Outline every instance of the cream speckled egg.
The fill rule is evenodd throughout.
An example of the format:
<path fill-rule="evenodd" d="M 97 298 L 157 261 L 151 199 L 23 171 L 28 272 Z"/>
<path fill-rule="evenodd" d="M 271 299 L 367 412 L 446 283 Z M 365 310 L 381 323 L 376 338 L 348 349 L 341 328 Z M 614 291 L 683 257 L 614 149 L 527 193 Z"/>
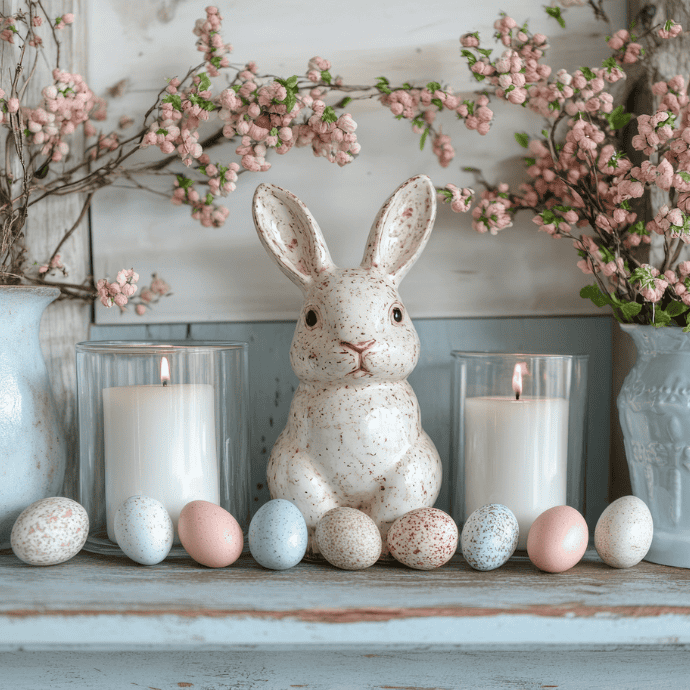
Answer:
<path fill-rule="evenodd" d="M 463 527 L 461 538 L 461 548 L 465 559 L 472 568 L 482 571 L 487 571 L 495 569 L 506 563 L 516 550 L 519 537 L 519 527 L 517 519 L 510 509 L 500 503 L 484 505 L 470 514 Z"/>
<path fill-rule="evenodd" d="M 382 549 L 382 539 L 378 528 L 372 519 L 361 511 L 348 507 L 339 507 L 330 510 L 322 516 L 316 527 L 315 538 L 321 553 L 328 562 L 339 568 L 349 570 L 360 570 L 371 566 L 378 560 Z"/>
<path fill-rule="evenodd" d="M 580 561 L 586 550 L 588 542 L 588 528 L 584 517 L 575 509 L 566 505 L 553 507 L 540 514 L 532 524 L 528 533 L 527 550 L 529 558 L 536 567 L 547 572 L 556 573 L 563 572 L 573 567 Z"/>
<path fill-rule="evenodd" d="M 431 570 L 444 564 L 456 553 L 458 541 L 458 528 L 452 518 L 445 512 L 435 508 L 425 507 L 410 511 L 393 522 L 388 532 L 387 543 L 391 554 L 395 559 L 411 568 L 422 570 Z"/>
<path fill-rule="evenodd" d="M 121 505 L 116 512 L 114 520 L 114 530 L 117 543 L 125 554 L 135 562 L 145 565 L 154 565 L 164 560 L 170 551 L 173 543 L 174 531 L 172 520 L 162 503 L 150 497 L 144 496 L 132 496 Z"/>
<path fill-rule="evenodd" d="M 228 511 L 216 504 L 203 500 L 197 500 L 187 503 L 181 511 L 178 523 L 178 531 L 181 543 L 192 558 L 199 563 L 208 567 L 217 568 L 225 567 L 235 562 L 242 553 L 244 542 L 244 535 L 238 522 Z"/>
<path fill-rule="evenodd" d="M 648 552 L 652 542 L 653 534 L 653 521 L 651 513 L 644 501 L 634 496 L 624 496 L 611 503 L 600 516 L 595 529 L 594 541 L 596 550 L 603 561 L 610 566 L 617 568 L 629 568 L 640 562 Z"/>
<path fill-rule="evenodd" d="M 87 538 L 89 529 L 89 520 L 85 509 L 78 502 L 62 497 L 52 497 L 39 500 L 26 508 L 15 521 L 10 538 L 12 549 L 18 558 L 28 564 L 44 566 L 59 564 L 72 558 L 81 550 Z"/>
<path fill-rule="evenodd" d="M 255 560 L 264 567 L 276 570 L 288 569 L 300 562 L 304 556 L 308 545 L 308 532 L 306 523 L 300 510 L 290 501 L 283 499 L 273 499 L 262 506 L 253 517 L 249 526 L 248 538 L 250 551 Z"/>

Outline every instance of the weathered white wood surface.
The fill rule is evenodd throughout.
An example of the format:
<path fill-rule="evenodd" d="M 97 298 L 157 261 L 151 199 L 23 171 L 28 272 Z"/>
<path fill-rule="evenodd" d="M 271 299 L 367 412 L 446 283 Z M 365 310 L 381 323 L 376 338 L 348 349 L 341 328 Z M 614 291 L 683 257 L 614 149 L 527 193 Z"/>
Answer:
<path fill-rule="evenodd" d="M 313 652 L 276 651 L 140 653 L 21 652 L 0 654 L 0 665 L 4 683 L 13 690 L 74 690 L 78 688 L 105 690 L 131 690 L 137 688 L 160 690 L 191 688 L 198 690 L 285 690 L 292 687 L 313 690 L 482 690 L 486 689 L 535 690 L 550 688 L 562 690 L 666 690 L 685 687 L 690 664 L 688 650 L 671 647 L 663 650 L 619 650 L 615 652 L 590 649 L 573 651 L 465 652 L 379 652 L 338 650 Z"/>
<path fill-rule="evenodd" d="M 304 200 L 319 222 L 337 265 L 359 264 L 368 230 L 380 205 L 402 181 L 423 171 L 440 187 L 449 182 L 470 185 L 474 182 L 461 166 L 482 167 L 488 180 L 520 180 L 523 151 L 512 138 L 516 130 L 538 135 L 543 121 L 527 111 L 494 103 L 498 118 L 490 134 L 483 138 L 449 117 L 443 120 L 444 131 L 452 134 L 458 155 L 447 169 L 440 168 L 428 145 L 422 153 L 408 123 L 399 121 L 375 102 L 350 104 L 363 152 L 354 163 L 341 169 L 300 149 L 274 159 L 269 173 L 242 176 L 237 190 L 226 200 L 232 214 L 222 229 L 202 229 L 184 208 L 173 207 L 162 198 L 115 188 L 100 193 L 93 212 L 95 272 L 113 274 L 123 266 L 135 265 L 142 277 L 157 269 L 169 281 L 176 293 L 145 316 L 151 323 L 283 319 L 295 318 L 301 305 L 300 293 L 276 270 L 258 242 L 251 218 L 250 196 L 261 181 L 289 188 Z M 478 28 L 487 39 L 500 9 L 553 38 L 549 62 L 556 68 L 599 64 L 607 52 L 603 36 L 625 24 L 625 2 L 616 0 L 605 3 L 613 26 L 595 21 L 588 7 L 566 10 L 567 32 L 545 15 L 542 4 L 517 1 L 508 6 L 500 0 L 459 4 L 450 0 L 416 0 L 310 4 L 302 0 L 290 0 L 269 11 L 258 11 L 254 3 L 217 2 L 225 18 L 223 37 L 234 44 L 233 62 L 258 61 L 260 72 L 304 74 L 307 60 L 317 53 L 333 61 L 333 71 L 350 83 L 367 83 L 383 73 L 398 84 L 407 79 L 420 84 L 437 78 L 465 93 L 476 87 L 459 55 L 459 35 Z M 401 294 L 412 317 L 527 314 L 594 314 L 597 308 L 579 297 L 579 288 L 589 281 L 575 266 L 577 257 L 571 247 L 538 233 L 527 214 L 499 237 L 479 236 L 471 228 L 469 215 L 455 215 L 444 205 L 424 255 L 401 286 Z M 113 117 L 142 112 L 165 78 L 178 74 L 199 61 L 190 27 L 203 13 L 203 4 L 132 0 L 91 0 L 91 86 L 100 94 L 126 76 L 130 92 L 110 104 Z M 116 310 L 97 309 L 98 323 L 122 322 Z M 211 157 L 226 162 L 235 158 L 233 144 Z M 139 319 L 130 313 L 123 320 Z"/>
<path fill-rule="evenodd" d="M 0 580 L 4 583 L 0 610 L 0 646 L 1 650 L 145 651 L 241 649 L 274 650 L 335 648 L 383 650 L 506 649 L 587 645 L 613 648 L 623 645 L 661 646 L 690 644 L 690 571 L 643 563 L 629 570 L 610 569 L 590 550 L 583 561 L 569 572 L 556 575 L 540 572 L 525 558 L 513 560 L 498 570 L 485 573 L 472 570 L 459 555 L 440 569 L 426 572 L 410 570 L 398 564 L 378 565 L 361 572 L 342 571 L 327 565 L 301 564 L 287 571 L 270 571 L 259 567 L 249 555 L 226 569 L 209 570 L 186 558 L 167 561 L 152 567 L 142 567 L 129 560 L 83 553 L 67 563 L 48 568 L 27 567 L 11 554 L 0 556 Z"/>
<path fill-rule="evenodd" d="M 91 305 L 72 301 L 60 301 L 49 306 L 44 315 L 41 327 L 41 341 L 54 395 L 68 441 L 68 462 L 65 489 L 66 495 L 75 495 L 77 439 L 76 420 L 76 400 L 75 343 L 86 339 L 92 312 Z M 80 195 L 55 196 L 31 207 L 25 228 L 29 262 L 46 262 L 65 233 L 75 222 L 81 210 L 83 199 Z M 75 13 L 75 25 L 59 33 L 61 69 L 85 74 L 87 59 L 87 3 L 83 0 L 43 0 L 43 6 L 50 17 L 56 17 L 68 12 Z M 60 250 L 62 260 L 69 270 L 68 282 L 81 283 L 90 272 L 90 255 L 88 225 L 86 219 Z M 54 65 L 39 59 L 37 69 L 27 90 L 26 103 L 38 105 L 41 99 L 41 90 L 53 81 L 52 72 Z M 16 62 L 19 48 L 1 41 L 0 53 L 4 87 L 7 72 Z M 3 13 L 8 15 L 23 5 L 19 0 L 3 0 Z M 84 143 L 77 137 L 70 144 L 73 153 L 78 156 Z M 49 46 L 46 55 L 52 60 L 54 55 Z M 45 42 L 48 47 L 50 42 L 46 33 Z"/>

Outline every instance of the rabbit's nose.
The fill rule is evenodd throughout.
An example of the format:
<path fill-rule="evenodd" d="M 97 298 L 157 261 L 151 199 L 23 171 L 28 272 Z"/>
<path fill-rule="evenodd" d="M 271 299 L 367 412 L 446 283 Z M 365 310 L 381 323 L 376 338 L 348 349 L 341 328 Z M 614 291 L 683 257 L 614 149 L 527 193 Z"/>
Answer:
<path fill-rule="evenodd" d="M 377 341 L 373 339 L 368 341 L 363 341 L 356 343 L 352 343 L 345 341 L 341 341 L 340 344 L 345 347 L 352 350 L 357 353 L 360 354 L 371 348 Z"/>

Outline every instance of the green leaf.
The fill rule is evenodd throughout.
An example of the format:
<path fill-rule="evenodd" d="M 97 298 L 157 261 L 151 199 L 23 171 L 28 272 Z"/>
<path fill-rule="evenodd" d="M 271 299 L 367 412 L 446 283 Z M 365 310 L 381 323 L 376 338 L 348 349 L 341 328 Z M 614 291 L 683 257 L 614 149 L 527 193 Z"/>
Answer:
<path fill-rule="evenodd" d="M 210 193 L 208 193 L 205 198 L 205 204 L 208 205 L 212 205 L 213 201 L 213 195 Z"/>
<path fill-rule="evenodd" d="M 653 325 L 658 328 L 667 326 L 671 323 L 672 319 L 669 313 L 664 310 L 657 308 L 654 309 Z"/>
<path fill-rule="evenodd" d="M 279 133 L 278 128 L 274 127 L 269 131 L 269 136 L 278 136 Z"/>
<path fill-rule="evenodd" d="M 438 90 L 442 90 L 441 84 L 437 82 L 429 82 L 426 86 L 427 90 L 429 90 L 432 94 L 436 91 Z"/>
<path fill-rule="evenodd" d="M 424 131 L 421 136 L 420 143 L 420 150 L 423 150 L 425 145 L 426 140 L 428 136 L 430 129 L 428 126 Z"/>
<path fill-rule="evenodd" d="M 410 90 L 413 88 L 411 84 L 409 82 L 405 82 L 404 84 L 403 82 L 402 89 L 405 90 Z"/>
<path fill-rule="evenodd" d="M 476 81 L 482 81 L 486 79 L 485 75 L 481 75 L 476 73 L 473 73 L 473 75 Z"/>
<path fill-rule="evenodd" d="M 547 129 L 542 129 L 541 133 L 543 137 L 545 137 L 547 140 L 549 137 L 549 133 Z"/>
<path fill-rule="evenodd" d="M 443 102 L 439 99 L 435 98 L 431 100 L 432 104 L 436 105 L 440 112 L 441 111 L 443 110 Z"/>
<path fill-rule="evenodd" d="M 669 19 L 670 20 L 667 20 L 664 26 L 664 28 L 666 31 L 670 31 L 670 29 L 674 26 L 675 22 L 673 20 Z"/>
<path fill-rule="evenodd" d="M 543 7 L 548 15 L 556 20 L 562 28 L 565 28 L 565 21 L 562 16 L 560 7 Z"/>
<path fill-rule="evenodd" d="M 483 55 L 488 58 L 490 56 L 493 51 L 493 49 L 486 49 L 476 48 L 477 52 L 481 53 Z"/>
<path fill-rule="evenodd" d="M 343 98 L 338 104 L 339 107 L 343 107 L 343 108 L 352 101 L 352 97 L 346 96 L 348 97 Z"/>
<path fill-rule="evenodd" d="M 536 164 L 536 160 L 535 158 L 525 157 L 524 160 L 526 167 L 530 167 Z"/>
<path fill-rule="evenodd" d="M 585 299 L 590 299 L 598 307 L 602 307 L 611 304 L 611 300 L 608 294 L 604 295 L 601 291 L 598 285 L 594 284 L 582 288 L 580 292 L 580 296 Z"/>
<path fill-rule="evenodd" d="M 628 124 L 632 117 L 632 113 L 626 113 L 623 105 L 619 105 L 610 113 L 605 115 L 606 118 L 612 130 L 620 129 Z"/>
<path fill-rule="evenodd" d="M 181 174 L 177 174 L 176 177 L 179 186 L 183 189 L 187 190 L 193 186 L 194 182 L 193 180 Z"/>
<path fill-rule="evenodd" d="M 169 134 L 168 130 L 163 128 L 159 128 L 156 132 L 157 135 L 161 135 L 166 136 Z"/>
<path fill-rule="evenodd" d="M 690 173 L 689 173 L 685 171 L 678 171 L 677 175 L 678 174 L 684 182 L 690 182 Z"/>
<path fill-rule="evenodd" d="M 182 109 L 182 100 L 180 94 L 170 94 L 164 98 L 162 102 L 165 103 L 171 103 L 176 110 L 181 111 Z"/>
<path fill-rule="evenodd" d="M 209 62 L 218 69 L 222 68 L 221 67 L 222 57 L 220 56 L 216 56 L 211 58 Z"/>
<path fill-rule="evenodd" d="M 520 132 L 514 134 L 514 137 L 518 144 L 524 148 L 528 148 L 529 144 L 529 136 L 525 133 L 518 133 Z"/>
<path fill-rule="evenodd" d="M 200 81 L 197 87 L 198 91 L 205 91 L 211 88 L 212 84 L 211 80 L 205 72 L 196 75 L 200 77 Z"/>
<path fill-rule="evenodd" d="M 287 79 L 285 83 L 286 88 L 289 88 L 294 89 L 298 83 L 298 79 L 297 75 L 293 75 Z"/>
<path fill-rule="evenodd" d="M 214 103 L 210 100 L 204 99 L 203 97 L 193 94 L 189 94 L 189 100 L 192 104 L 197 105 L 203 109 L 207 111 L 213 111 L 216 107 Z"/>
<path fill-rule="evenodd" d="M 619 309 L 626 321 L 632 321 L 633 318 L 638 315 L 642 308 L 641 304 L 634 302 L 624 302 L 616 307 Z"/>
<path fill-rule="evenodd" d="M 328 70 L 323 70 L 325 71 L 321 71 L 321 80 L 325 82 L 327 84 L 331 84 L 332 80 L 332 76 Z"/>
<path fill-rule="evenodd" d="M 325 108 L 325 109 L 321 117 L 322 121 L 328 123 L 334 123 L 338 120 L 338 116 L 334 111 L 333 107 L 329 106 Z"/>
<path fill-rule="evenodd" d="M 590 81 L 596 78 L 596 74 L 588 67 L 584 66 L 586 67 L 581 67 L 580 69 L 584 77 L 589 81 Z"/>
<path fill-rule="evenodd" d="M 475 55 L 470 51 L 466 49 L 462 49 L 464 50 L 461 50 L 461 55 L 465 57 L 468 61 L 468 63 L 470 67 L 476 63 L 477 59 Z"/>
<path fill-rule="evenodd" d="M 631 207 L 629 201 L 625 200 L 623 200 L 619 205 L 621 209 L 628 211 L 630 211 Z"/>
<path fill-rule="evenodd" d="M 618 68 L 619 66 L 615 58 L 612 56 L 602 61 L 602 67 L 610 73 L 614 68 Z"/>
<path fill-rule="evenodd" d="M 690 309 L 690 306 L 683 304 L 682 302 L 672 301 L 667 307 L 665 311 L 673 318 L 674 318 L 686 312 Z"/>

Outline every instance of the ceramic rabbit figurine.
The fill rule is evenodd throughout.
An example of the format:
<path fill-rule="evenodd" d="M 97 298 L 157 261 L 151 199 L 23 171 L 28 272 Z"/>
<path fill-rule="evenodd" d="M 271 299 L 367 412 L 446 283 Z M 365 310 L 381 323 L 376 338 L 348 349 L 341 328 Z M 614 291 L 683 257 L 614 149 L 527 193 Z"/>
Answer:
<path fill-rule="evenodd" d="M 370 232 L 360 268 L 337 268 L 332 261 L 320 228 L 307 208 L 295 195 L 274 185 L 260 184 L 253 199 L 253 217 L 262 244 L 284 273 L 301 288 L 305 298 L 291 347 L 289 360 L 300 382 L 291 404 L 288 422 L 272 449 L 266 474 L 271 497 L 290 500 L 303 512 L 309 531 L 308 558 L 319 554 L 313 531 L 322 515 L 332 508 L 346 506 L 360 509 L 373 519 L 381 531 L 384 546 L 382 557 L 387 555 L 385 535 L 394 520 L 412 509 L 434 505 L 440 489 L 442 472 L 440 459 L 433 443 L 421 427 L 419 404 L 407 378 L 419 361 L 419 338 L 398 294 L 398 284 L 423 251 L 435 221 L 436 193 L 429 177 L 420 174 L 401 185 L 381 208 Z"/>

